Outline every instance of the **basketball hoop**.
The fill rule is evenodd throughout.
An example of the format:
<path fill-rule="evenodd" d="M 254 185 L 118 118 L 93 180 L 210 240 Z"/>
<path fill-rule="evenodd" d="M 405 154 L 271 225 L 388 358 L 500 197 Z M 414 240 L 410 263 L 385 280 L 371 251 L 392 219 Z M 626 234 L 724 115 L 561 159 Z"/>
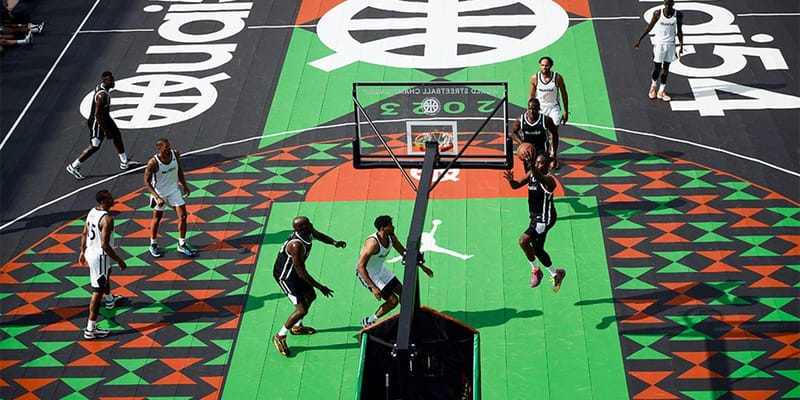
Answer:
<path fill-rule="evenodd" d="M 433 132 L 429 132 L 417 135 L 414 141 L 414 150 L 421 152 L 425 152 L 426 142 L 435 141 L 439 144 L 439 152 L 445 152 L 453 149 L 453 137 L 452 133 L 435 131 Z"/>

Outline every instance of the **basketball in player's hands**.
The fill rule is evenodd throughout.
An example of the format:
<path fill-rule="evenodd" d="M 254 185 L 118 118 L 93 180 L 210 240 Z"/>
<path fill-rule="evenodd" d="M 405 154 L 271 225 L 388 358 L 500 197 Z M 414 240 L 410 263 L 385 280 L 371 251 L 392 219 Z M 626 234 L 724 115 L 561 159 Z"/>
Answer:
<path fill-rule="evenodd" d="M 517 148 L 516 154 L 518 158 L 522 161 L 526 161 L 530 160 L 533 156 L 535 151 L 533 145 L 527 142 L 522 142 L 524 143 L 519 144 Z"/>

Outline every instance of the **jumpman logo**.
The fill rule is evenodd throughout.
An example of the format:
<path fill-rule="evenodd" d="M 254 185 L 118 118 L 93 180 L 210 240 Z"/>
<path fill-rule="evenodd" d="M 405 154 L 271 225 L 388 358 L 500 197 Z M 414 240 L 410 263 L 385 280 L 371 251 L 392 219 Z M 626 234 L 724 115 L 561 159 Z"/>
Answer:
<path fill-rule="evenodd" d="M 436 244 L 435 233 L 438 227 L 443 221 L 436 219 L 432 221 L 433 226 L 431 232 L 423 232 L 421 236 L 421 242 L 420 251 L 424 253 L 430 251 L 445 254 L 465 260 L 466 260 L 474 256 L 458 253 L 452 250 L 443 248 Z M 401 260 L 403 256 L 397 256 L 387 261 L 391 263 L 397 262 Z"/>

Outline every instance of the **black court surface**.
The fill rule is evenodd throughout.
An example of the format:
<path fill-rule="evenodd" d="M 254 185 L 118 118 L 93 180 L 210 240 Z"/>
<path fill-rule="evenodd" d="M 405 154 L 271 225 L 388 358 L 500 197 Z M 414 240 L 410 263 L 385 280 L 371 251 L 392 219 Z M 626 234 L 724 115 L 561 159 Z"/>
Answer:
<path fill-rule="evenodd" d="M 481 335 L 481 390 L 472 398 L 501 399 L 791 399 L 800 397 L 800 136 L 798 129 L 800 102 L 800 4 L 783 1 L 675 2 L 684 15 L 685 55 L 672 66 L 667 88 L 672 102 L 647 99 L 652 47 L 646 39 L 638 51 L 632 47 L 657 1 L 386 2 L 322 0 L 252 2 L 54 1 L 32 0 L 23 3 L 33 20 L 47 23 L 32 45 L 4 48 L 0 73 L 0 372 L 0 398 L 355 398 L 359 321 L 377 305 L 352 276 L 352 264 L 376 214 L 393 214 L 399 231 L 407 232 L 414 196 L 398 171 L 352 169 L 353 82 L 422 81 L 507 81 L 512 119 L 524 111 L 530 77 L 542 56 L 552 56 L 568 87 L 571 116 L 562 136 L 557 204 L 560 218 L 547 244 L 568 276 L 562 291 L 528 287 L 529 268 L 515 241 L 526 222 L 525 192 L 509 190 L 499 170 L 461 170 L 434 190 L 422 244 L 437 277 L 421 280 L 422 302 L 477 329 Z M 143 161 L 155 154 L 155 139 L 166 136 L 181 152 L 192 194 L 188 199 L 190 242 L 201 251 L 197 258 L 185 259 L 173 251 L 177 237 L 174 213 L 168 210 L 159 240 L 170 252 L 156 261 L 147 252 L 151 211 L 142 186 L 142 170 L 121 172 L 110 142 L 83 165 L 88 178 L 77 182 L 63 170 L 88 143 L 85 100 L 106 69 L 118 78 L 111 105 L 130 157 Z M 320 299 L 305 322 L 319 329 L 316 335 L 288 338 L 295 356 L 282 358 L 268 341 L 292 309 L 269 273 L 275 253 L 290 230 L 291 217 L 308 214 L 319 229 L 349 243 L 344 251 L 319 244 L 310 259 L 311 272 L 337 291 L 334 299 Z M 112 274 L 114 291 L 128 298 L 116 310 L 103 310 L 100 325 L 114 332 L 103 340 L 83 340 L 89 294 L 86 268 L 76 263 L 83 220 L 99 188 L 116 194 L 116 241 L 130 268 Z M 443 95 L 437 98 L 458 121 L 459 99 Z"/>

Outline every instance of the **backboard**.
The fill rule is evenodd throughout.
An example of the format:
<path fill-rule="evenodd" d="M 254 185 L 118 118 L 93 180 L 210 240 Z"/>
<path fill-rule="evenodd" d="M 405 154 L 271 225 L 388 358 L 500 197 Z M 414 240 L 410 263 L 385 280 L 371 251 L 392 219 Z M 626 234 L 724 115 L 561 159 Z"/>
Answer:
<path fill-rule="evenodd" d="M 513 166 L 513 146 L 508 130 L 508 115 L 507 82 L 355 82 L 353 86 L 355 129 L 353 144 L 353 162 L 355 168 L 421 168 L 424 157 L 426 139 L 439 141 L 439 157 L 435 168 L 471 168 L 508 169 Z"/>

